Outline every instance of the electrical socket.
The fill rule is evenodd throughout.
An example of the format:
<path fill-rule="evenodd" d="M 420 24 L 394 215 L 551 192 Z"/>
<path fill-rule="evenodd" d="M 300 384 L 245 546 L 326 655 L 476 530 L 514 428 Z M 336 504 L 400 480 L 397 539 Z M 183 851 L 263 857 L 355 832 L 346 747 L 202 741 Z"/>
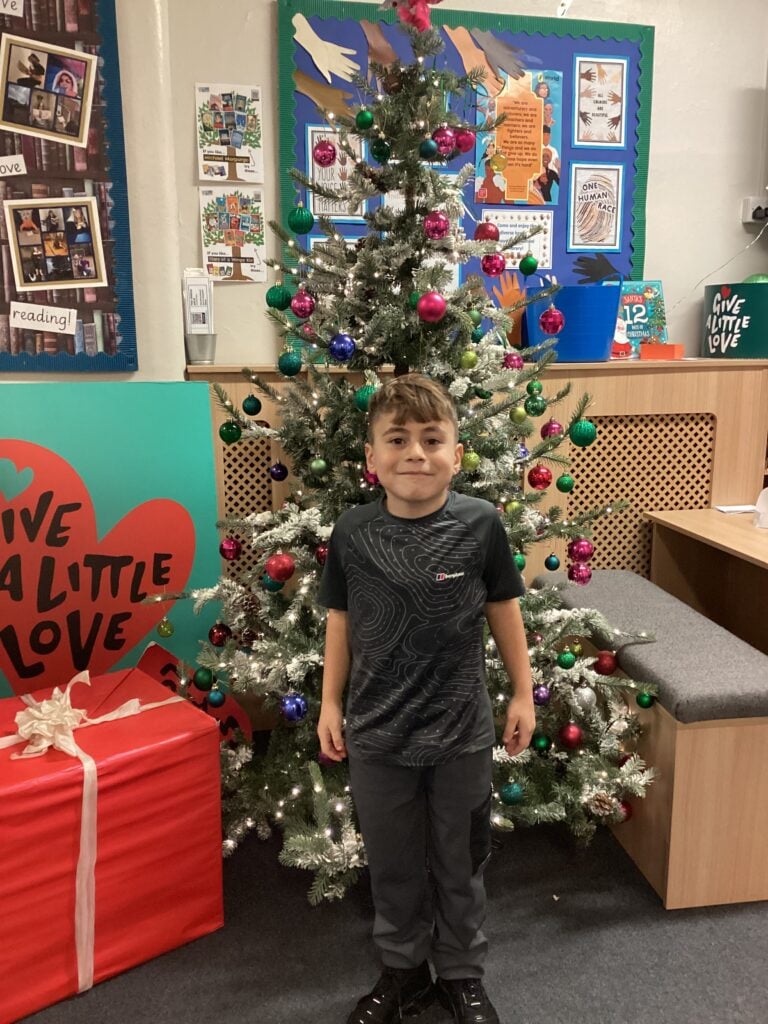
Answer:
<path fill-rule="evenodd" d="M 763 196 L 753 196 L 742 199 L 741 216 L 742 224 L 756 224 L 762 226 L 768 219 L 768 192 Z"/>

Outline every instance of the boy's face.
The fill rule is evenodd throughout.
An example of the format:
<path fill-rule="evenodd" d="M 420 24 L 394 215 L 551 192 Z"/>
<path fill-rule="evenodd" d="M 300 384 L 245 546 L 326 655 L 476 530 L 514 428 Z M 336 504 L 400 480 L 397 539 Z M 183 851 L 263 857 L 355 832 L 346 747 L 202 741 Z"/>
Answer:
<path fill-rule="evenodd" d="M 389 412 L 376 418 L 373 429 L 373 443 L 366 443 L 365 450 L 368 471 L 376 473 L 387 494 L 387 506 L 390 513 L 405 518 L 415 518 L 429 514 L 442 506 L 452 479 L 460 470 L 463 446 L 456 442 L 454 425 L 447 419 L 425 423 L 409 420 L 402 424 L 394 423 L 395 413 Z"/>

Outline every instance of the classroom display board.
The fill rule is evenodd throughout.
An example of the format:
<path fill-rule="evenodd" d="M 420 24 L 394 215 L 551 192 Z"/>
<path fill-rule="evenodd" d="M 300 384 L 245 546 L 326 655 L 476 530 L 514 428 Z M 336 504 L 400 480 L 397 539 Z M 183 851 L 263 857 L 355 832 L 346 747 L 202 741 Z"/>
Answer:
<path fill-rule="evenodd" d="M 476 173 L 463 192 L 466 214 L 461 225 L 470 239 L 476 223 L 486 218 L 498 223 L 502 242 L 536 226 L 543 230 L 508 254 L 506 275 L 500 287 L 517 288 L 515 271 L 520 259 L 530 250 L 537 259 L 539 273 L 555 276 L 560 284 L 593 283 L 609 275 L 642 278 L 645 246 L 645 208 L 653 59 L 653 29 L 645 26 L 433 9 L 432 20 L 446 46 L 437 60 L 462 75 L 481 65 L 489 71 L 473 102 L 453 112 L 474 125 L 504 113 L 505 120 L 494 132 L 477 132 L 474 152 L 459 153 L 436 169 L 453 176 L 470 160 Z M 296 167 L 330 187 L 341 186 L 348 171 L 346 154 L 325 169 L 312 162 L 313 147 L 322 139 L 333 141 L 334 132 L 317 109 L 354 115 L 366 99 L 355 83 L 356 74 L 376 83 L 370 60 L 387 66 L 414 62 L 409 42 L 392 11 L 384 12 L 376 5 L 315 0 L 281 0 L 279 10 L 281 167 Z M 282 222 L 299 199 L 317 215 L 327 215 L 351 244 L 366 231 L 366 214 L 379 202 L 397 203 L 398 196 L 371 199 L 357 211 L 335 208 L 334 201 L 304 193 L 285 172 L 281 181 Z M 478 258 L 459 268 L 459 283 L 480 270 Z M 316 224 L 308 241 L 322 237 Z"/>
<path fill-rule="evenodd" d="M 28 0 L 17 5 L 4 4 L 0 18 L 0 204 L 0 251 L 3 287 L 0 299 L 0 372 L 124 372 L 138 369 L 135 333 L 127 192 L 114 0 Z"/>

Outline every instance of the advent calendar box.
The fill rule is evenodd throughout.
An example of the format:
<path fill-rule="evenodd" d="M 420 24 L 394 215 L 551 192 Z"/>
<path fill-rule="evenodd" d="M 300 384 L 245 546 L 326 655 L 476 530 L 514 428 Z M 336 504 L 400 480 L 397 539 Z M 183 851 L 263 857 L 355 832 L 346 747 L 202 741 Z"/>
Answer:
<path fill-rule="evenodd" d="M 138 670 L 128 669 L 70 687 L 71 712 L 60 700 L 51 702 L 52 689 L 0 701 L 0 932 L 0 1024 L 7 1024 L 144 961 L 223 926 L 219 754 L 219 732 L 216 721 Z M 93 721 L 114 712 L 127 717 L 78 726 L 70 734 L 78 749 L 71 752 L 50 747 L 40 756 L 13 758 L 27 748 L 27 741 L 10 744 L 19 731 L 16 714 L 45 715 L 49 724 L 33 728 L 65 736 L 60 743 L 67 749 L 66 721 L 80 718 L 79 708 Z"/>

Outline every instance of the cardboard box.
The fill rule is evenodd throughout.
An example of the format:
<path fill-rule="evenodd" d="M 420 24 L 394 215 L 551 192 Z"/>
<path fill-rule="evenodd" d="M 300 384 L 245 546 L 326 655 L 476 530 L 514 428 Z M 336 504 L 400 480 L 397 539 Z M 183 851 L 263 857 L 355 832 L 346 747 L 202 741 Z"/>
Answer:
<path fill-rule="evenodd" d="M 97 805 L 93 978 L 96 983 L 223 926 L 219 745 L 217 722 L 183 700 L 117 720 L 73 730 L 76 744 L 96 762 Z M 79 991 L 75 937 L 76 882 L 83 803 L 84 769 L 80 760 L 52 747 L 40 757 L 12 759 L 11 754 L 23 751 L 24 743 L 0 750 L 0 854 L 4 867 L 0 875 L 0 1024 L 9 1023 Z M 95 678 L 91 686 L 75 685 L 70 693 L 73 707 L 85 709 L 89 718 L 97 718 L 138 697 L 141 705 L 167 700 L 173 694 L 139 670 L 131 669 Z M 0 739 L 16 733 L 15 715 L 26 707 L 21 697 L 0 700 Z M 37 701 L 50 697 L 51 688 L 32 694 Z"/>

